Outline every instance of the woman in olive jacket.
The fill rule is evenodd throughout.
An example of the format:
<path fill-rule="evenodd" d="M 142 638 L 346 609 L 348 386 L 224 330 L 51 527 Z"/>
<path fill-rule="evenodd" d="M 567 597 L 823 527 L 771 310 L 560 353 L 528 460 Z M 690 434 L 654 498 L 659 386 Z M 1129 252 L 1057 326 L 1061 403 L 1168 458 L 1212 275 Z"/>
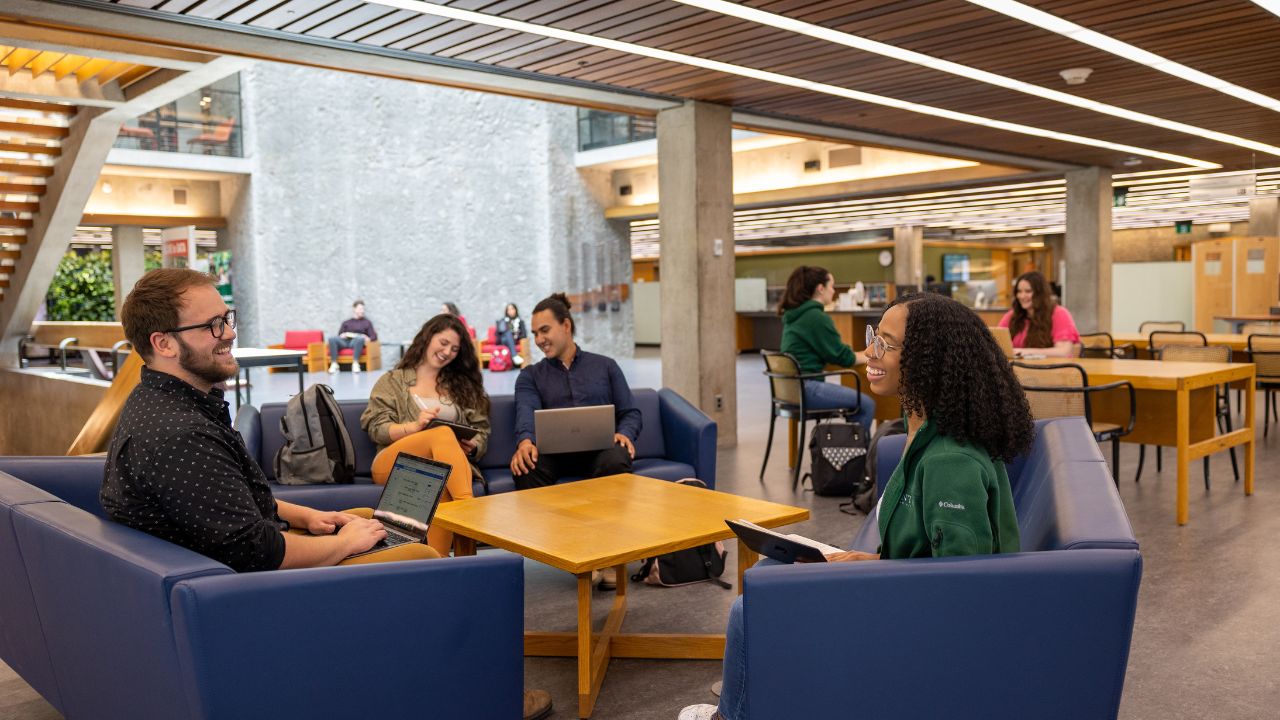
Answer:
<path fill-rule="evenodd" d="M 441 313 L 424 324 L 394 369 L 381 376 L 373 387 L 368 405 L 361 417 L 361 425 L 380 450 L 371 467 L 374 483 L 385 483 L 397 454 L 403 452 L 448 463 L 452 467 L 441 502 L 473 497 L 473 479 L 484 481 L 476 462 L 484 454 L 490 434 L 489 399 L 485 392 L 478 362 L 469 332 L 457 316 Z M 453 534 L 432 524 L 428 534 L 428 544 L 443 556 L 448 556 Z M 470 440 L 459 440 L 450 428 L 442 426 L 426 428 L 436 418 L 477 428 L 479 432 Z"/>
<path fill-rule="evenodd" d="M 1005 463 L 1028 451 L 1034 438 L 1034 427 L 1026 397 L 989 330 L 973 311 L 943 295 L 911 294 L 896 300 L 887 311 L 867 351 L 869 385 L 879 395 L 900 397 L 909 432 L 904 455 L 885 487 L 878 509 L 881 543 L 879 553 L 848 551 L 826 556 L 831 562 L 938 557 L 1019 552 L 1020 540 Z M 684 708 L 679 720 L 740 720 L 744 715 L 745 641 L 741 597 L 732 606 L 727 630 L 722 691 L 719 706 L 701 705 Z"/>

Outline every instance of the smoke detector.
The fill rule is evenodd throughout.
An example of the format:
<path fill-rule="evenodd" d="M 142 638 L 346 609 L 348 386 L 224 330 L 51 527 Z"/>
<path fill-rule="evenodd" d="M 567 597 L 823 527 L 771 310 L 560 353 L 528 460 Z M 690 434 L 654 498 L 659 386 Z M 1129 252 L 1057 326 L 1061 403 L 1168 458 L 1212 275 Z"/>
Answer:
<path fill-rule="evenodd" d="M 1059 74 L 1068 85 L 1080 85 L 1085 83 L 1093 71 L 1091 68 L 1071 68 L 1061 71 Z"/>

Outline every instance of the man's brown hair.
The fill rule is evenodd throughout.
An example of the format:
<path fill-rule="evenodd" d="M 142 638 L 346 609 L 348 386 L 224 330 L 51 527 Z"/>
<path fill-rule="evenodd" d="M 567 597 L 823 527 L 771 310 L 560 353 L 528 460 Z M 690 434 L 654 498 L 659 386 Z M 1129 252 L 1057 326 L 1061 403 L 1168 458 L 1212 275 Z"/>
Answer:
<path fill-rule="evenodd" d="M 126 337 L 145 362 L 153 358 L 150 338 L 153 333 L 166 331 L 179 326 L 183 294 L 189 289 L 205 285 L 213 286 L 216 282 L 212 276 L 195 270 L 182 268 L 162 268 L 147 272 L 136 284 L 125 300 L 120 313 Z"/>

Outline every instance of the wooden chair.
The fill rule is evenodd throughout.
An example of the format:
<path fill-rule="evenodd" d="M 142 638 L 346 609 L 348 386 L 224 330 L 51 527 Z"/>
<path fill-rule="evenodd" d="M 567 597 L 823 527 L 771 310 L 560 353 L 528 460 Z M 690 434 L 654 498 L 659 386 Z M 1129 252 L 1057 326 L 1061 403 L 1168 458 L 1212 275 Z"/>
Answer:
<path fill-rule="evenodd" d="M 1148 333 L 1148 349 L 1154 358 L 1162 348 L 1175 345 L 1184 346 L 1204 347 L 1208 345 L 1207 336 L 1197 331 L 1167 331 L 1161 330 Z"/>
<path fill-rule="evenodd" d="M 1129 380 L 1090 386 L 1086 371 L 1075 363 L 1031 364 L 1015 361 L 1010 364 L 1023 389 L 1035 419 L 1075 416 L 1084 417 L 1089 424 L 1096 440 L 1100 443 L 1109 440 L 1112 444 L 1112 465 L 1113 479 L 1118 485 L 1119 451 L 1120 438 L 1133 432 L 1136 421 L 1136 392 Z M 1129 419 L 1125 426 L 1103 422 L 1095 422 L 1092 417 L 1091 396 L 1095 393 L 1118 390 L 1127 389 L 1129 401 Z"/>
<path fill-rule="evenodd" d="M 1224 346 L 1219 346 L 1180 344 L 1168 344 L 1158 350 L 1156 356 L 1158 360 L 1166 361 L 1231 363 L 1231 348 Z M 1216 406 L 1216 418 L 1219 432 L 1231 432 L 1232 428 L 1229 398 L 1226 384 L 1217 389 Z M 1239 482 L 1239 471 L 1237 458 L 1234 447 L 1229 450 L 1235 479 Z M 1135 482 L 1139 481 L 1145 457 L 1145 445 L 1141 445 Z M 1210 488 L 1209 457 L 1203 459 L 1204 478 L 1206 491 Z M 1161 471 L 1161 446 L 1156 446 L 1157 471 Z M 1183 335 L 1202 335 L 1198 333 L 1177 333 Z"/>
<path fill-rule="evenodd" d="M 1186 330 L 1184 321 L 1148 321 L 1140 324 L 1139 330 L 1139 334 L 1148 335 L 1153 332 L 1160 331 L 1182 332 Z"/>
<path fill-rule="evenodd" d="M 229 117 L 222 121 L 211 131 L 187 140 L 188 152 L 191 152 L 193 145 L 201 145 L 204 149 L 204 154 L 217 154 L 212 151 L 217 147 L 225 149 L 221 154 L 229 154 L 227 150 L 236 122 L 236 117 Z"/>
<path fill-rule="evenodd" d="M 1100 332 L 1080 336 L 1081 342 L 1081 358 L 1127 359 L 1136 359 L 1136 347 L 1130 343 L 1117 346 L 1111 334 L 1106 332 Z"/>
<path fill-rule="evenodd" d="M 1277 411 L 1276 390 L 1280 390 L 1280 334 L 1267 334 L 1255 333 L 1248 336 L 1248 348 L 1256 368 L 1257 389 L 1264 391 L 1264 440 L 1269 432 L 1269 422 L 1274 418 L 1280 421 Z"/>
<path fill-rule="evenodd" d="M 771 402 L 771 413 L 768 437 L 759 478 L 762 483 L 771 449 L 776 420 L 779 416 L 799 420 L 795 466 L 793 470 L 793 490 L 798 486 L 805 444 L 806 422 L 810 420 L 845 418 L 856 414 L 860 408 L 861 398 L 861 380 L 854 370 L 844 370 L 804 374 L 800 372 L 797 360 L 790 354 L 765 350 L 761 351 L 766 367 L 764 374 L 770 378 Z M 859 400 L 853 407 L 815 410 L 805 408 L 803 385 L 804 380 L 817 380 L 836 375 L 853 375 Z"/>

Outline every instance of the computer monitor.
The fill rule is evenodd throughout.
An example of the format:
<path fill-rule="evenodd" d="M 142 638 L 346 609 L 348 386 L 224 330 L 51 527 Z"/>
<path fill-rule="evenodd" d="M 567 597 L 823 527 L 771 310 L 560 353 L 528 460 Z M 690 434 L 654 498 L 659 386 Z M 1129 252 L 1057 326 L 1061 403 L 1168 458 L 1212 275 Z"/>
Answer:
<path fill-rule="evenodd" d="M 942 257 L 942 280 L 945 282 L 967 282 L 970 278 L 970 256 L 967 254 L 944 254 Z"/>

